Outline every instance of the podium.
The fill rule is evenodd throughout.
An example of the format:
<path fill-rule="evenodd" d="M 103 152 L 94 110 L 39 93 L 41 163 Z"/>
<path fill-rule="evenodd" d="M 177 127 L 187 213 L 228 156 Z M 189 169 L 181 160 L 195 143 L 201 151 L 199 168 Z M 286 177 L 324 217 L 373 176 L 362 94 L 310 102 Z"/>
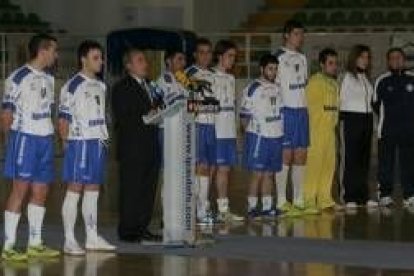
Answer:
<path fill-rule="evenodd" d="M 196 150 L 195 119 L 197 113 L 213 113 L 217 112 L 219 107 L 218 101 L 210 99 L 200 98 L 195 99 L 194 94 L 194 90 L 187 95 L 166 106 L 162 109 L 143 116 L 143 119 L 146 124 L 164 124 L 163 159 L 164 163 L 163 176 L 162 201 L 163 211 L 163 245 L 172 247 L 191 246 L 196 245 L 196 236 L 195 171 L 196 162 L 195 157 Z"/>

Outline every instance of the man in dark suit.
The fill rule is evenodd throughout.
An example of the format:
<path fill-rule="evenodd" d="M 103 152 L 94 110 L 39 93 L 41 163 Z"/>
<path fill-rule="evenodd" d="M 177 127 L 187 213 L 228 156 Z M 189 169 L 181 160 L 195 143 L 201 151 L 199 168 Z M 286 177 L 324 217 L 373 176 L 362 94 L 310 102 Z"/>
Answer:
<path fill-rule="evenodd" d="M 147 228 L 152 215 L 159 170 L 159 148 L 157 142 L 157 135 L 158 127 L 154 125 L 146 125 L 143 121 L 142 116 L 148 113 L 154 106 L 146 80 L 148 68 L 148 64 L 144 53 L 137 49 L 129 49 L 124 56 L 124 66 L 128 74 L 114 84 L 112 91 L 112 105 L 115 122 L 115 130 L 117 141 L 117 156 L 119 163 L 120 186 L 119 197 L 119 218 L 118 233 L 120 240 L 128 242 L 139 242 L 143 240 L 160 240 L 161 237 L 151 234 Z"/>

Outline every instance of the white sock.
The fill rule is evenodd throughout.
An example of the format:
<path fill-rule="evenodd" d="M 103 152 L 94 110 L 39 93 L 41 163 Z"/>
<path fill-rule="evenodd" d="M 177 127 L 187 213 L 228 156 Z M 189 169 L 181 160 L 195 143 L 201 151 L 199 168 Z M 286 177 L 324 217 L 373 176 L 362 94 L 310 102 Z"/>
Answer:
<path fill-rule="evenodd" d="M 275 184 L 276 182 L 277 201 L 277 205 L 279 208 L 281 207 L 287 202 L 286 197 L 286 190 L 288 174 L 289 170 L 289 166 L 285 165 L 283 165 L 282 170 L 278 173 L 276 175 Z"/>
<path fill-rule="evenodd" d="M 218 208 L 220 213 L 224 213 L 229 211 L 229 202 L 228 198 L 218 198 L 217 201 Z"/>
<path fill-rule="evenodd" d="M 4 234 L 5 232 L 4 241 L 4 249 L 6 250 L 11 249 L 15 246 L 16 238 L 16 234 L 17 228 L 21 214 L 8 211 L 4 211 Z"/>
<path fill-rule="evenodd" d="M 248 196 L 248 210 L 250 211 L 256 208 L 257 207 L 258 197 L 256 196 Z"/>
<path fill-rule="evenodd" d="M 83 199 L 82 204 L 82 212 L 86 230 L 86 233 L 87 239 L 95 239 L 97 236 L 97 208 L 99 193 L 98 191 L 84 191 Z"/>
<path fill-rule="evenodd" d="M 303 184 L 304 166 L 298 165 L 294 165 L 292 169 L 292 174 L 293 194 L 293 201 L 295 205 L 299 206 L 303 206 L 304 202 L 303 201 Z"/>
<path fill-rule="evenodd" d="M 67 241 L 76 241 L 74 231 L 76 221 L 77 217 L 77 211 L 78 213 L 77 207 L 80 196 L 80 194 L 75 192 L 67 191 L 62 207 L 62 216 L 64 229 L 65 239 Z"/>
<path fill-rule="evenodd" d="M 198 218 L 204 218 L 207 214 L 208 209 L 209 205 L 208 200 L 209 189 L 210 185 L 208 176 L 197 176 L 198 180 L 199 186 L 197 197 L 198 198 L 197 203 L 197 214 Z"/>
<path fill-rule="evenodd" d="M 42 228 L 44 216 L 46 211 L 45 207 L 36 205 L 31 203 L 29 203 L 27 209 L 27 213 L 29 225 L 29 246 L 37 246 L 42 244 Z"/>
<path fill-rule="evenodd" d="M 272 196 L 263 196 L 262 199 L 262 209 L 263 211 L 267 211 L 271 210 L 272 206 Z"/>

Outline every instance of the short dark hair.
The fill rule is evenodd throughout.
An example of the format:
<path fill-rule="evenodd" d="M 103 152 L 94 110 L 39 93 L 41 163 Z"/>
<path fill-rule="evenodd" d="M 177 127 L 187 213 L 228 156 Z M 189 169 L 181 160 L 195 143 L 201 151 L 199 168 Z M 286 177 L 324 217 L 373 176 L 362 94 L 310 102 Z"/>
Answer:
<path fill-rule="evenodd" d="M 386 54 L 387 59 L 389 59 L 390 55 L 393 53 L 397 52 L 401 54 L 404 58 L 406 58 L 406 54 L 404 50 L 400 47 L 393 47 L 389 49 Z"/>
<path fill-rule="evenodd" d="M 29 58 L 32 59 L 36 58 L 40 49 L 46 49 L 50 47 L 51 42 L 57 42 L 57 38 L 53 36 L 48 34 L 43 33 L 39 33 L 39 34 L 34 35 L 30 40 L 28 44 Z"/>
<path fill-rule="evenodd" d="M 197 50 L 199 46 L 207 46 L 212 47 L 212 45 L 211 41 L 207 38 L 203 37 L 199 37 L 195 42 L 195 50 Z"/>
<path fill-rule="evenodd" d="M 295 29 L 300 29 L 305 30 L 304 25 L 300 22 L 296 20 L 289 20 L 287 21 L 286 21 L 284 26 L 283 29 L 283 33 L 284 35 L 289 34 Z"/>
<path fill-rule="evenodd" d="M 140 53 L 144 54 L 144 51 L 142 49 L 135 47 L 128 47 L 124 52 L 122 60 L 123 61 L 123 65 L 125 66 L 130 62 L 133 55 L 136 54 Z"/>
<path fill-rule="evenodd" d="M 357 60 L 363 53 L 367 52 L 369 56 L 370 60 L 370 62 L 366 71 L 367 76 L 369 76 L 371 71 L 371 50 L 369 46 L 362 44 L 357 44 L 352 47 L 349 53 L 348 58 L 346 69 L 347 71 L 355 76 L 357 75 L 358 71 L 357 64 Z"/>
<path fill-rule="evenodd" d="M 222 39 L 217 42 L 214 49 L 214 62 L 217 63 L 219 58 L 219 56 L 221 56 L 231 49 L 237 49 L 237 45 L 232 41 L 230 40 Z"/>
<path fill-rule="evenodd" d="M 95 50 L 96 49 L 102 52 L 103 54 L 103 48 L 99 42 L 92 40 L 85 40 L 80 43 L 80 44 L 77 51 L 78 65 L 80 69 L 82 67 L 82 63 L 81 59 L 84 57 L 86 57 L 91 50 Z"/>
<path fill-rule="evenodd" d="M 178 49 L 177 48 L 173 49 L 169 49 L 165 52 L 164 61 L 166 65 L 167 61 L 167 60 L 172 59 L 178 54 L 182 54 L 185 55 L 184 51 L 182 49 Z"/>
<path fill-rule="evenodd" d="M 264 68 L 269 64 L 279 64 L 277 57 L 269 53 L 262 55 L 259 61 L 259 66 L 263 68 Z"/>
<path fill-rule="evenodd" d="M 319 63 L 325 64 L 329 56 L 337 57 L 338 55 L 338 53 L 332 48 L 325 48 L 319 52 L 319 58 L 318 56 Z"/>

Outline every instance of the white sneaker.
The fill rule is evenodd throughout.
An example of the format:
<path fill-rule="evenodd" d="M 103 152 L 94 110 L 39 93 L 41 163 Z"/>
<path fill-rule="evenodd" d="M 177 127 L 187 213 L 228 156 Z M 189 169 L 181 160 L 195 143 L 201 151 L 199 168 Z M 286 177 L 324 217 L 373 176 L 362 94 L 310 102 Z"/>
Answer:
<path fill-rule="evenodd" d="M 369 208 L 378 208 L 378 202 L 373 200 L 368 200 L 366 204 L 366 207 Z"/>
<path fill-rule="evenodd" d="M 414 197 L 411 197 L 403 201 L 404 205 L 404 207 L 414 207 Z"/>
<path fill-rule="evenodd" d="M 96 251 L 114 251 L 116 250 L 116 246 L 113 245 L 108 242 L 103 238 L 97 235 L 96 237 L 92 238 L 87 238 L 86 244 L 85 247 L 87 250 Z"/>
<path fill-rule="evenodd" d="M 64 248 L 63 250 L 65 254 L 70 255 L 76 256 L 80 256 L 85 255 L 85 250 L 81 247 L 79 245 L 77 242 L 78 241 L 65 241 Z"/>
<path fill-rule="evenodd" d="M 218 218 L 220 221 L 225 222 L 239 222 L 244 221 L 244 218 L 240 216 L 234 214 L 229 211 L 225 212 L 220 212 Z"/>
<path fill-rule="evenodd" d="M 393 199 L 389 196 L 385 196 L 387 197 L 381 197 L 379 203 L 380 206 L 384 207 L 388 207 L 394 204 L 394 203 Z"/>
<path fill-rule="evenodd" d="M 356 202 L 347 202 L 345 206 L 346 209 L 354 209 L 358 208 L 358 206 Z"/>

